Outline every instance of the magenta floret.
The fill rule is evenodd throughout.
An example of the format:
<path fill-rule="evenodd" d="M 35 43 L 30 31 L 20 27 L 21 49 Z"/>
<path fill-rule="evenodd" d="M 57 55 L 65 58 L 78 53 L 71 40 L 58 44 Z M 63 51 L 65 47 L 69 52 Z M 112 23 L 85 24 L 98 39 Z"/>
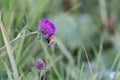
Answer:
<path fill-rule="evenodd" d="M 39 28 L 42 33 L 43 33 L 46 38 L 51 37 L 49 36 L 54 35 L 56 29 L 52 21 L 51 21 L 47 19 L 41 19 L 43 20 L 39 20 Z"/>
<path fill-rule="evenodd" d="M 46 64 L 42 59 L 38 58 L 36 61 L 36 68 L 39 69 L 43 68 L 47 65 Z"/>

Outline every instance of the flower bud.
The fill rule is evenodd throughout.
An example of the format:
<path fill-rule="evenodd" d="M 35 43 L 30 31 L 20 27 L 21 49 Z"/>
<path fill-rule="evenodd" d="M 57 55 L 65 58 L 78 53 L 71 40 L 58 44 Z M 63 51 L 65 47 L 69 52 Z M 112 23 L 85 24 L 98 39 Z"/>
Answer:
<path fill-rule="evenodd" d="M 36 61 L 36 68 L 39 69 L 43 68 L 47 65 L 46 64 L 42 59 L 38 58 Z"/>

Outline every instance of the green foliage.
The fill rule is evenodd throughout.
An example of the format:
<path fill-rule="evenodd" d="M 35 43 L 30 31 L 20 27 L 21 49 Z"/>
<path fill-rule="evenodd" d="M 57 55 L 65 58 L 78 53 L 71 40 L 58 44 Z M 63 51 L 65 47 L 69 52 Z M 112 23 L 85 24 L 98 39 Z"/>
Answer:
<path fill-rule="evenodd" d="M 2 15 L 0 15 L 1 19 L 0 20 L 0 80 L 38 80 L 95 80 L 120 80 L 120 33 L 119 12 L 120 14 L 119 7 L 119 0 L 98 0 L 100 1 L 92 0 L 88 0 L 90 1 L 84 0 L 0 0 L 0 11 L 2 11 Z M 56 27 L 55 40 L 56 45 L 49 47 L 47 42 L 41 33 L 38 28 L 38 21 L 42 18 L 47 18 L 51 19 L 54 23 Z M 35 69 L 35 61 L 38 57 L 46 61 L 46 67 L 40 70 Z M 112 18 L 115 22 L 114 33 L 109 32 L 110 28 L 106 26 L 107 22 L 107 17 Z M 65 7 L 69 7 L 68 11 Z M 85 58 L 88 56 L 89 60 Z M 92 70 L 89 70 L 91 66 Z M 65 2 L 62 1 L 66 1 L 66 5 Z M 86 57 L 85 52 L 87 55 Z"/>

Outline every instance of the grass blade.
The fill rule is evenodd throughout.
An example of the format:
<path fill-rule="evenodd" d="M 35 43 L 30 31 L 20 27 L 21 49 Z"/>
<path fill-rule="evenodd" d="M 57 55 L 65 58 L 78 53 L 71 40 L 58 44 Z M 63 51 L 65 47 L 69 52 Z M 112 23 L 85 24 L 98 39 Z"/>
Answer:
<path fill-rule="evenodd" d="M 71 54 L 62 43 L 63 42 L 58 41 L 60 40 L 56 38 L 56 41 L 58 46 L 65 56 L 69 61 L 71 64 L 74 64 L 74 60 Z"/>
<path fill-rule="evenodd" d="M 6 69 L 6 70 L 8 76 L 8 80 L 13 80 L 12 77 L 11 72 L 6 63 L 2 60 L 1 61 L 3 62 Z"/>
<path fill-rule="evenodd" d="M 11 64 L 13 70 L 13 74 L 15 75 L 13 75 L 15 80 L 18 80 L 19 78 L 17 69 L 15 61 L 13 54 L 13 51 L 8 37 L 4 26 L 3 25 L 1 19 L 1 12 L 0 14 L 0 26 L 3 38 L 5 44 L 8 54 Z"/>

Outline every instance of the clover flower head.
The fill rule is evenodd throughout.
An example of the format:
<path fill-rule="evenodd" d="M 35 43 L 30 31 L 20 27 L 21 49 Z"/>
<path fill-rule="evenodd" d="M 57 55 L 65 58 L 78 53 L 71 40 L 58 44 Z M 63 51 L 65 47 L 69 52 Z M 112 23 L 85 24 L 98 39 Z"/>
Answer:
<path fill-rule="evenodd" d="M 52 21 L 51 21 L 47 19 L 41 19 L 43 20 L 39 20 L 39 28 L 40 30 L 46 38 L 48 38 L 52 35 L 54 35 L 56 29 Z"/>
<path fill-rule="evenodd" d="M 46 64 L 42 59 L 38 58 L 36 61 L 36 68 L 39 69 L 43 68 L 47 65 Z"/>

